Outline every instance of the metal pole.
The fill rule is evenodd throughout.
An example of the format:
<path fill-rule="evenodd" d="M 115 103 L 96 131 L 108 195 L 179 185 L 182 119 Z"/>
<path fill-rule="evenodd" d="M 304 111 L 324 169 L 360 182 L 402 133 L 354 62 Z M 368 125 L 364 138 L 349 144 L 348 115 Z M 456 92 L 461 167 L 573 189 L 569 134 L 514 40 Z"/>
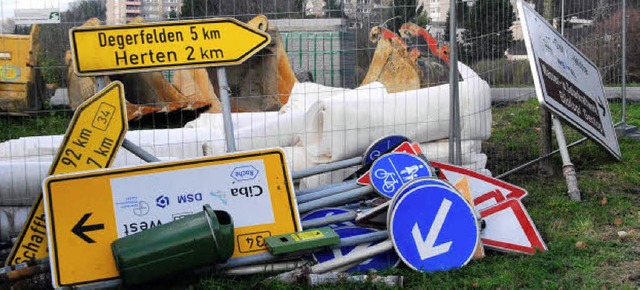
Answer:
<path fill-rule="evenodd" d="M 393 249 L 393 244 L 391 240 L 387 240 L 380 243 L 371 246 L 361 250 L 352 251 L 348 254 L 338 258 L 330 260 L 326 262 L 315 265 L 310 268 L 310 272 L 316 274 L 321 274 L 326 273 L 334 269 L 357 262 L 367 259 L 376 255 Z"/>
<path fill-rule="evenodd" d="M 129 140 L 125 138 L 122 143 L 122 147 L 143 160 L 150 163 L 153 162 L 160 162 L 161 160 L 151 154 L 142 148 L 138 146 Z"/>
<path fill-rule="evenodd" d="M 309 220 L 301 222 L 303 229 L 315 228 L 325 226 L 336 223 L 341 223 L 343 222 L 355 220 L 358 214 L 354 211 L 353 212 L 349 212 L 341 214 L 328 216 L 329 217 L 322 217 Z"/>
<path fill-rule="evenodd" d="M 557 149 L 545 155 L 537 158 L 533 160 L 519 166 L 508 171 L 495 176 L 496 179 L 500 179 L 511 174 L 545 159 L 561 151 Z M 566 146 L 569 148 L 584 142 L 584 141 L 589 140 L 585 137 L 582 138 Z"/>
<path fill-rule="evenodd" d="M 338 186 L 346 185 L 348 184 L 355 183 L 354 180 L 348 180 L 339 183 L 323 185 L 311 188 L 299 189 L 295 191 L 296 195 L 302 195 L 309 194 L 314 192 L 321 191 Z"/>
<path fill-rule="evenodd" d="M 298 195 L 296 199 L 299 204 L 311 201 L 317 199 L 327 197 L 338 193 L 347 191 L 359 188 L 362 186 L 354 181 L 347 184 L 341 185 L 336 185 L 335 187 L 327 188 L 327 189 L 303 195 Z"/>
<path fill-rule="evenodd" d="M 215 267 L 218 269 L 225 269 L 270 262 L 280 259 L 291 258 L 287 256 L 283 257 L 279 257 L 267 252 L 259 254 L 248 256 L 229 259 L 225 264 L 220 264 Z M 338 249 L 344 247 L 356 246 L 361 244 L 379 242 L 388 239 L 388 231 L 380 231 L 344 238 L 341 239 L 338 245 L 331 247 L 333 249 Z M 318 248 L 311 251 L 318 251 L 325 250 L 325 248 Z M 295 258 L 300 255 L 294 255 Z"/>
<path fill-rule="evenodd" d="M 450 111 L 449 134 L 449 163 L 457 165 L 461 165 L 461 149 L 460 130 L 459 93 L 458 89 L 457 48 L 457 27 L 456 4 L 456 0 L 450 0 L 450 24 L 449 52 L 450 68 L 449 73 L 450 95 Z"/>
<path fill-rule="evenodd" d="M 566 142 L 561 123 L 556 117 L 552 118 L 553 129 L 555 130 L 556 136 L 561 156 L 563 163 L 563 172 L 567 183 L 568 191 L 570 198 L 574 201 L 580 201 L 581 199 L 580 193 L 577 182 L 576 173 L 574 166 L 571 162 L 568 151 Z"/>
<path fill-rule="evenodd" d="M 251 275 L 268 273 L 289 271 L 305 265 L 311 263 L 308 261 L 298 260 L 300 261 L 289 261 L 272 263 L 270 264 L 252 265 L 235 268 L 228 269 L 223 272 L 224 275 L 234 276 Z"/>
<path fill-rule="evenodd" d="M 300 213 L 305 213 L 315 209 L 318 209 L 323 207 L 334 206 L 346 203 L 350 201 L 358 200 L 374 192 L 373 187 L 371 186 L 363 186 L 363 187 L 337 194 L 303 203 L 298 204 L 298 209 Z"/>
<path fill-rule="evenodd" d="M 292 172 L 292 178 L 294 180 L 318 174 L 336 170 L 358 165 L 362 163 L 363 157 L 354 157 L 354 158 L 332 162 L 301 170 Z"/>
<path fill-rule="evenodd" d="M 138 157 L 147 162 L 157 162 L 162 161 L 148 152 L 127 139 L 125 137 L 122 144 L 122 147 L 129 151 Z M 106 81 L 104 77 L 96 77 L 96 93 L 106 87 Z"/>
<path fill-rule="evenodd" d="M 222 108 L 224 127 L 226 144 L 227 146 L 227 152 L 232 152 L 236 151 L 235 141 L 232 121 L 231 116 L 231 109 L 229 97 L 229 87 L 227 79 L 226 70 L 223 66 L 217 69 L 217 76 L 218 80 L 220 97 Z"/>
<path fill-rule="evenodd" d="M 557 149 L 545 155 L 537 158 L 521 165 L 508 171 L 495 176 L 496 179 L 500 179 L 513 173 L 518 171 L 547 158 L 561 151 Z M 572 143 L 567 145 L 567 148 L 569 148 L 577 145 L 583 143 L 583 142 L 588 140 L 588 138 L 584 137 Z M 614 127 L 617 127 L 623 123 L 621 122 L 614 124 Z"/>
<path fill-rule="evenodd" d="M 622 123 L 622 129 L 626 134 L 626 58 L 627 60 L 626 51 L 626 38 L 627 34 L 626 19 L 627 19 L 626 12 L 626 0 L 622 0 L 622 34 L 621 38 L 622 52 L 622 59 L 621 63 L 622 67 L 621 84 L 622 111 L 621 113 Z"/>
<path fill-rule="evenodd" d="M 560 31 L 561 35 L 564 36 L 564 25 L 565 7 L 565 0 L 562 0 L 561 3 L 561 13 L 560 24 L 561 22 Z"/>

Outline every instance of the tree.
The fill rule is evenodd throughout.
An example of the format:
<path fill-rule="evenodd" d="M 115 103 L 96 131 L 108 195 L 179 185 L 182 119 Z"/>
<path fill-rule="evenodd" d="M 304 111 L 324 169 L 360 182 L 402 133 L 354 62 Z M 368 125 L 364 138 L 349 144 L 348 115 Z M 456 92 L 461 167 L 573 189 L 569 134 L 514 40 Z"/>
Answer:
<path fill-rule="evenodd" d="M 387 27 L 393 31 L 398 32 L 403 23 L 410 22 L 416 23 L 417 22 L 415 18 L 417 14 L 418 15 L 422 13 L 423 6 L 421 4 L 419 8 L 416 7 L 416 0 L 397 0 L 393 2 L 393 18 L 389 23 Z"/>
<path fill-rule="evenodd" d="M 465 62 L 478 61 L 484 59 L 504 57 L 504 53 L 513 41 L 513 34 L 510 28 L 515 20 L 515 14 L 512 6 L 508 0 L 478 0 L 470 10 L 468 20 L 463 24 L 466 30 L 463 34 L 463 44 L 461 47 L 461 57 Z"/>
<path fill-rule="evenodd" d="M 95 17 L 104 21 L 106 18 L 106 0 L 84 0 L 80 1 L 70 2 L 68 10 L 61 13 L 61 19 L 60 24 L 43 24 L 39 35 L 40 49 L 38 59 L 39 65 L 47 82 L 62 85 L 66 83 L 67 74 L 66 65 L 64 59 L 65 52 L 70 49 L 69 38 L 68 32 L 72 27 L 79 26 L 88 19 Z"/>
<path fill-rule="evenodd" d="M 576 45 L 585 55 L 599 67 L 604 84 L 615 84 L 620 83 L 621 79 L 620 53 L 621 49 L 621 11 L 619 10 L 611 14 L 608 18 L 596 23 L 585 39 Z M 627 82 L 640 82 L 640 50 L 636 49 L 640 44 L 640 8 L 632 8 L 626 10 L 627 16 Z"/>
<path fill-rule="evenodd" d="M 427 14 L 426 12 L 421 12 L 416 18 L 416 24 L 421 27 L 427 27 L 425 26 L 431 23 L 431 19 Z"/>
<path fill-rule="evenodd" d="M 456 7 L 456 13 L 457 23 L 458 27 L 464 27 L 465 20 L 468 19 L 469 15 L 470 7 L 466 2 L 457 2 Z M 450 34 L 450 11 L 448 11 L 444 26 L 444 30 L 443 37 L 446 43 L 447 42 L 449 41 Z"/>

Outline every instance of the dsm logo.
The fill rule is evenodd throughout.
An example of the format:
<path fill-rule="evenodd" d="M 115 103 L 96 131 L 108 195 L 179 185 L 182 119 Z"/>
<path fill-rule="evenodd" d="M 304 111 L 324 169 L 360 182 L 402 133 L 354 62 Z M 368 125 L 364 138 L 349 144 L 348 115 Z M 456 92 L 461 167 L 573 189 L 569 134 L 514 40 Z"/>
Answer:
<path fill-rule="evenodd" d="M 156 198 L 156 205 L 161 208 L 165 208 L 170 205 L 169 204 L 170 202 L 169 197 L 162 195 L 161 195 Z"/>
<path fill-rule="evenodd" d="M 178 198 L 177 196 L 178 203 L 190 203 L 196 201 L 202 201 L 202 193 L 198 192 L 194 194 L 186 194 L 178 195 Z"/>
<path fill-rule="evenodd" d="M 249 165 L 245 165 L 247 166 L 241 166 L 234 168 L 234 169 L 231 174 L 231 177 L 240 182 L 241 181 L 252 180 L 256 178 L 258 173 L 259 173 L 259 170 L 255 168 L 256 167 Z"/>

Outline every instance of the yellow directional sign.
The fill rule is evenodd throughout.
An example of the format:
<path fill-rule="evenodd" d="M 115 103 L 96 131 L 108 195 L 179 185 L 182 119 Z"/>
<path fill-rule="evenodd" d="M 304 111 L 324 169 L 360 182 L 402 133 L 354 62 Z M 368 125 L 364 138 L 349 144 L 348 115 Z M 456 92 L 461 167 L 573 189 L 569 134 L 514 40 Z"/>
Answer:
<path fill-rule="evenodd" d="M 233 257 L 240 257 L 266 252 L 265 237 L 300 231 L 299 217 L 291 182 L 282 149 L 276 148 L 266 150 L 231 154 L 222 156 L 149 164 L 135 167 L 114 169 L 48 177 L 43 183 L 45 204 L 54 283 L 55 287 L 70 286 L 117 278 L 119 276 L 110 246 L 116 239 L 167 223 L 193 213 L 199 212 L 204 204 L 208 204 L 213 208 L 227 211 L 232 217 L 234 222 L 235 246 Z"/>
<path fill-rule="evenodd" d="M 86 76 L 180 68 L 212 66 L 226 66 L 240 64 L 265 46 L 270 42 L 270 36 L 266 33 L 234 19 L 228 18 L 194 20 L 93 27 L 78 27 L 70 30 L 70 38 L 74 60 L 74 68 L 77 75 Z"/>
<path fill-rule="evenodd" d="M 80 105 L 75 112 L 56 156 L 49 171 L 49 175 L 91 170 L 108 167 L 114 158 L 122 142 L 128 127 L 126 116 L 123 85 L 119 82 L 113 82 L 103 90 Z M 43 258 L 48 256 L 45 222 L 45 213 L 42 198 L 41 194 L 37 199 L 15 245 L 6 262 L 10 266 L 30 260 Z M 90 192 L 86 192 L 87 196 L 91 196 Z"/>

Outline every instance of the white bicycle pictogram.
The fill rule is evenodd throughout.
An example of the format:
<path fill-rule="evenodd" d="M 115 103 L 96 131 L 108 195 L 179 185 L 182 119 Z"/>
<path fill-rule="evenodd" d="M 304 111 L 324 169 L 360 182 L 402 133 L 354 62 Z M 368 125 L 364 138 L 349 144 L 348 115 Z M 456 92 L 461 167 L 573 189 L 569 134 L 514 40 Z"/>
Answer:
<path fill-rule="evenodd" d="M 387 172 L 387 171 L 383 169 L 379 169 L 374 172 L 374 176 L 379 179 L 383 179 L 384 181 L 383 187 L 383 191 L 387 192 L 391 192 L 395 190 L 395 184 L 399 183 L 398 179 L 394 176 L 397 174 L 391 172 Z"/>

